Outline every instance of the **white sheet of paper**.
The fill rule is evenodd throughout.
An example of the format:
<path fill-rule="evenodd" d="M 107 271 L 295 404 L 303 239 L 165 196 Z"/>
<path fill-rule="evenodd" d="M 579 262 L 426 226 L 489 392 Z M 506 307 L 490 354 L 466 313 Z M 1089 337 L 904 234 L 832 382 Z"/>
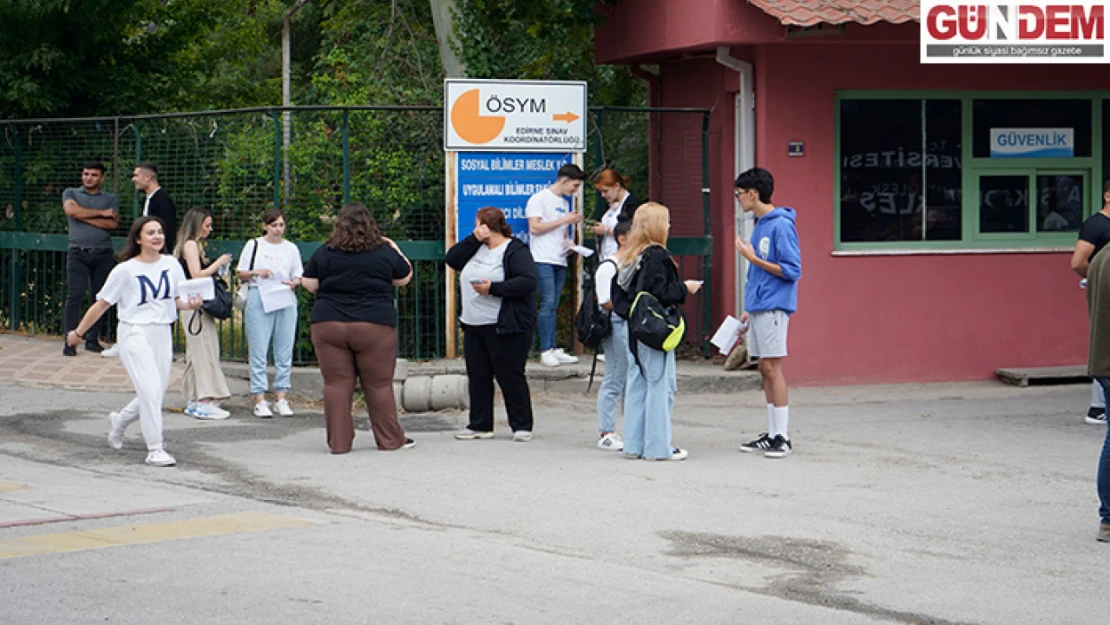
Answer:
<path fill-rule="evenodd" d="M 264 312 L 268 313 L 285 308 L 296 305 L 297 301 L 294 291 L 286 285 L 281 282 L 287 279 L 282 272 L 275 272 L 271 278 L 258 280 L 258 288 Z"/>
<path fill-rule="evenodd" d="M 710 340 L 711 344 L 717 346 L 721 354 L 728 355 L 739 340 L 741 335 L 746 328 L 746 324 L 741 324 L 741 322 L 733 316 L 729 315 L 723 321 L 721 325 Z"/>
<path fill-rule="evenodd" d="M 569 247 L 570 250 L 581 255 L 586 258 L 590 257 L 594 254 L 594 250 L 584 246 L 574 245 Z"/>
<path fill-rule="evenodd" d="M 199 278 L 186 280 L 178 285 L 178 296 L 183 299 L 187 299 L 192 295 L 199 295 L 202 300 L 209 301 L 215 298 L 215 289 L 213 281 L 211 277 L 203 277 Z"/>

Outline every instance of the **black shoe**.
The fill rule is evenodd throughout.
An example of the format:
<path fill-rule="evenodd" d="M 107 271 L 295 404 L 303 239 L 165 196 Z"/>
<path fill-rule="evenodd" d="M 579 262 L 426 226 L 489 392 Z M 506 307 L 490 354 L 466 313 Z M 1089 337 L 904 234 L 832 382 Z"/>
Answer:
<path fill-rule="evenodd" d="M 784 458 L 792 453 L 792 445 L 790 440 L 785 438 L 781 435 L 777 435 L 772 441 L 770 448 L 764 452 L 764 456 L 768 458 Z"/>
<path fill-rule="evenodd" d="M 768 433 L 762 433 L 757 439 L 740 445 L 739 450 L 746 453 L 761 452 L 765 452 L 771 447 L 773 440 Z"/>
<path fill-rule="evenodd" d="M 1105 408 L 1102 408 L 1091 406 L 1088 411 L 1085 421 L 1089 424 L 1099 425 L 1100 424 L 1105 425 L 1107 422 L 1107 418 Z"/>
<path fill-rule="evenodd" d="M 89 352 L 96 353 L 100 353 L 104 351 L 104 348 L 97 342 L 87 342 L 85 346 L 85 350 Z"/>
<path fill-rule="evenodd" d="M 62 352 L 64 356 L 77 356 L 76 348 L 72 347 L 67 344 L 64 344 Z"/>

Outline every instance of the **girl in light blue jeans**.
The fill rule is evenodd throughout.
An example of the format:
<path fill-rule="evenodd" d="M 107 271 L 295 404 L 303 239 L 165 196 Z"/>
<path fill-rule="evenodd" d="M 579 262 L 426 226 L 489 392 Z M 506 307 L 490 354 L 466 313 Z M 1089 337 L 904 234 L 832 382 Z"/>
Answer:
<path fill-rule="evenodd" d="M 254 416 L 261 418 L 270 418 L 275 410 L 280 416 L 293 416 L 294 412 L 287 401 L 286 394 L 290 388 L 291 369 L 298 311 L 296 299 L 281 291 L 285 288 L 295 290 L 300 284 L 303 268 L 298 247 L 282 238 L 286 222 L 280 210 L 271 209 L 262 214 L 264 236 L 250 241 L 244 247 L 237 269 L 239 279 L 250 284 L 244 317 L 249 353 L 250 381 L 251 392 L 255 397 Z M 265 396 L 268 386 L 266 366 L 272 342 L 275 371 L 273 387 L 278 401 L 271 407 Z"/>

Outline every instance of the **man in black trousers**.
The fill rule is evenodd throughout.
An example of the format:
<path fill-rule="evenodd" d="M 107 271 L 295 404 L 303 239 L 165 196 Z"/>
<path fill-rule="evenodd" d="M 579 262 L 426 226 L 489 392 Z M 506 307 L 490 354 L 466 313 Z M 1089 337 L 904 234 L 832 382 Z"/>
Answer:
<path fill-rule="evenodd" d="M 68 219 L 67 276 L 67 295 L 63 311 L 64 333 L 74 330 L 79 322 L 86 291 L 90 292 L 93 302 L 115 264 L 110 232 L 119 225 L 119 205 L 117 197 L 100 189 L 105 176 L 105 167 L 100 161 L 89 161 L 82 166 L 82 186 L 65 189 L 62 197 L 63 209 Z M 103 351 L 98 341 L 100 320 L 86 334 L 86 350 L 93 352 Z M 63 355 L 76 356 L 75 348 L 63 344 Z"/>
<path fill-rule="evenodd" d="M 157 166 L 151 162 L 141 162 L 135 167 L 132 179 L 136 189 L 145 194 L 145 200 L 142 215 L 156 217 L 162 220 L 164 227 L 165 243 L 162 253 L 167 254 L 172 254 L 175 248 L 177 225 L 176 206 L 166 191 L 159 185 Z"/>

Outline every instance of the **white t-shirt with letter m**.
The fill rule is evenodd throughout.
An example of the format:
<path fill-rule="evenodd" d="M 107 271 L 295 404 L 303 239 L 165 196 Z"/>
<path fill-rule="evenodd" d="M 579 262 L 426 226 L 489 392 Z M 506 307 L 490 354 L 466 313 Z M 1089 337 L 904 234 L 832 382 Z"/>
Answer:
<path fill-rule="evenodd" d="M 177 319 L 176 299 L 180 284 L 186 280 L 180 261 L 171 256 L 163 254 L 155 263 L 145 263 L 133 258 L 114 267 L 96 298 L 117 306 L 119 321 L 137 325 L 170 324 Z"/>

